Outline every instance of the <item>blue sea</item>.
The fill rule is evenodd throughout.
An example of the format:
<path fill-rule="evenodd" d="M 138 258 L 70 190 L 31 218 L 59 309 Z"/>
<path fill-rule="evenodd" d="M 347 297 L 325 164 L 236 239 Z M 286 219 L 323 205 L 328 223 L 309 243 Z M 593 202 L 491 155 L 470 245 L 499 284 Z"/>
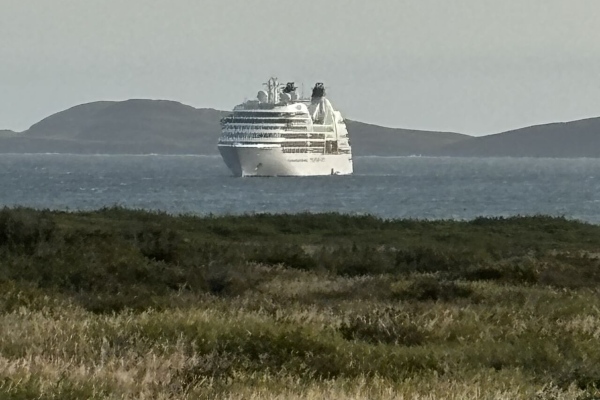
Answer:
<path fill-rule="evenodd" d="M 394 157 L 354 157 L 355 174 L 351 176 L 284 178 L 233 178 L 219 156 L 101 155 L 60 155 L 56 154 L 32 155 L 0 154 L 0 206 L 21 206 L 65 210 L 88 210 L 117 205 L 129 208 L 166 211 L 171 213 L 214 214 L 329 212 L 333 211 L 350 214 L 371 214 L 385 218 L 449 219 L 471 219 L 478 216 L 506 216 L 544 214 L 600 223 L 600 159 L 466 158 Z"/>

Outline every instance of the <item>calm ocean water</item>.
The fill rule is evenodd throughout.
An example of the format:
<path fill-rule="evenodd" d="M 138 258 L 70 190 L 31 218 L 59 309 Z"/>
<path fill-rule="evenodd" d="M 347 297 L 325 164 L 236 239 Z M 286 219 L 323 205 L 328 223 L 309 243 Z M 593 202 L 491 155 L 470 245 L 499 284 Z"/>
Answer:
<path fill-rule="evenodd" d="M 469 219 L 479 216 L 503 216 L 541 214 L 559 215 L 600 224 L 600 159 L 538 159 L 406 158 L 356 157 L 354 176 L 289 178 L 233 178 L 219 157 L 203 156 L 12 155 L 0 154 L 0 205 L 73 210 L 92 209 L 114 205 L 179 213 L 212 214 L 269 212 L 281 213 L 334 211 L 353 214 L 372 214 L 386 218 Z"/>

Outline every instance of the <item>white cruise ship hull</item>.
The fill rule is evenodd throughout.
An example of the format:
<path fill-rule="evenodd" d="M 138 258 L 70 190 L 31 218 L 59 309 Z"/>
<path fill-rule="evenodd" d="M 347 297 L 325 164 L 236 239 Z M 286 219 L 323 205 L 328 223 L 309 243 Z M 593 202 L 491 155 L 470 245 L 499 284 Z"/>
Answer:
<path fill-rule="evenodd" d="M 308 176 L 331 175 L 345 175 L 352 174 L 353 170 L 352 158 L 351 154 L 324 154 L 302 153 L 284 153 L 279 145 L 261 144 L 257 145 L 233 144 L 219 144 L 219 150 L 225 163 L 235 176 Z"/>

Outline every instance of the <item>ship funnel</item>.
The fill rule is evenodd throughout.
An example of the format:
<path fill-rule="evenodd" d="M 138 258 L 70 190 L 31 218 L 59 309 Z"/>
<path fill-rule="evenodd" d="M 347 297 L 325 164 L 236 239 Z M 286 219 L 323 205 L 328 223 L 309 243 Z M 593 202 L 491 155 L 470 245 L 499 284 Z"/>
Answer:
<path fill-rule="evenodd" d="M 313 102 L 319 101 L 321 98 L 325 96 L 325 88 L 323 83 L 316 83 L 315 87 L 313 88 L 312 95 L 311 97 Z"/>
<path fill-rule="evenodd" d="M 284 93 L 290 93 L 294 92 L 297 88 L 294 82 L 288 82 L 283 90 Z"/>

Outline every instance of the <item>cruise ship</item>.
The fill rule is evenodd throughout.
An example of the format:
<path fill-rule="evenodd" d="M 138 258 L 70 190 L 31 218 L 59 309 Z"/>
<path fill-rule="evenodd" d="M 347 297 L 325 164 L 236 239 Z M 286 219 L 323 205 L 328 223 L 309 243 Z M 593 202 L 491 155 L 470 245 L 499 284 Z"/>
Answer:
<path fill-rule="evenodd" d="M 259 91 L 256 99 L 249 100 L 235 107 L 230 115 L 222 119 L 222 133 L 218 143 L 218 147 L 224 161 L 235 176 L 304 176 L 327 175 L 347 175 L 353 172 L 352 154 L 347 128 L 340 112 L 335 110 L 325 95 L 325 86 L 320 82 L 313 87 L 311 98 L 301 98 L 297 92 L 297 88 L 293 81 L 281 86 L 276 78 L 272 78 L 265 84 L 266 90 Z"/>

